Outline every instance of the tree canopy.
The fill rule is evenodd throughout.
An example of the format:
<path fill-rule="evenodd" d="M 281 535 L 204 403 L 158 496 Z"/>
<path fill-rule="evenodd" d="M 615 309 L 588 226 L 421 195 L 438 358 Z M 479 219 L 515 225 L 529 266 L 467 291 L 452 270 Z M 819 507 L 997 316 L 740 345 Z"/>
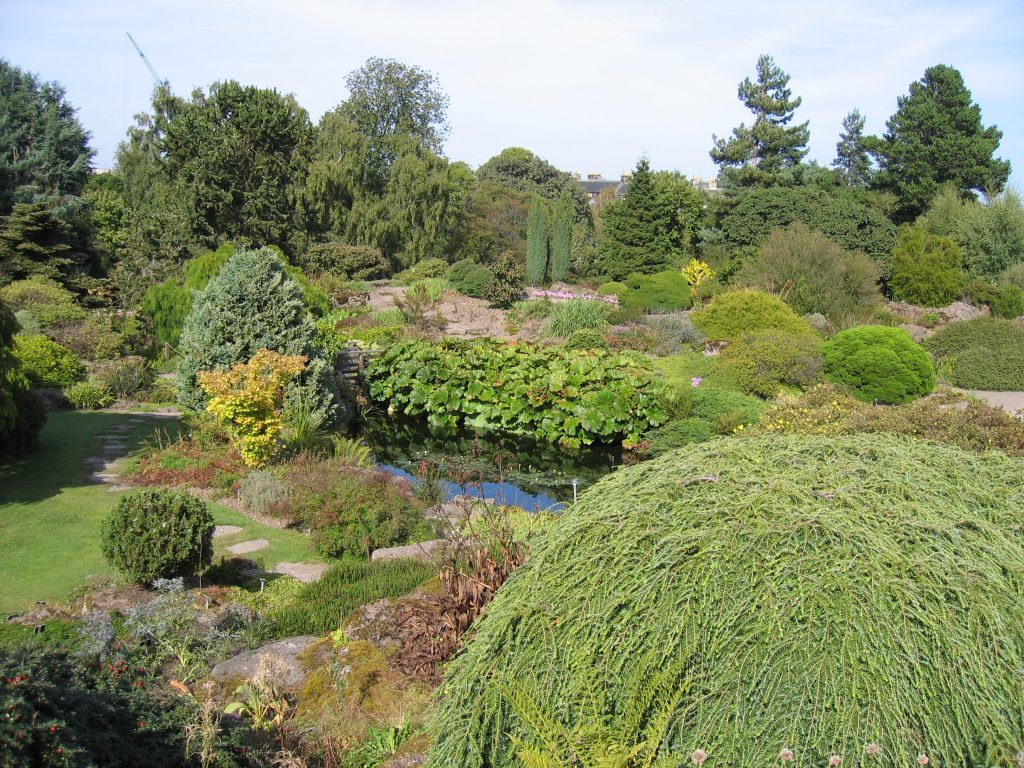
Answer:
<path fill-rule="evenodd" d="M 21 70 L 0 58 L 0 188 L 0 215 L 8 214 L 16 203 L 54 202 L 62 197 L 79 195 L 89 178 L 94 151 L 89 146 L 90 134 L 82 128 L 75 115 L 76 109 L 66 101 L 64 88 L 57 82 L 41 82 L 36 75 Z"/>
<path fill-rule="evenodd" d="M 440 154 L 449 131 L 446 114 L 449 100 L 433 74 L 416 66 L 407 65 L 392 59 L 370 57 L 363 66 L 349 74 L 345 81 L 350 95 L 337 109 L 369 143 L 367 170 L 381 186 L 399 153 L 396 142 L 403 137 L 414 137 L 423 148 L 435 154 Z"/>
<path fill-rule="evenodd" d="M 921 79 L 911 84 L 909 94 L 899 97 L 897 112 L 888 120 L 886 133 L 879 139 L 872 139 L 870 148 L 881 168 L 874 180 L 874 187 L 894 193 L 899 201 L 898 217 L 908 222 L 923 212 L 944 183 L 951 182 L 966 196 L 973 197 L 977 191 L 992 197 L 1002 191 L 1010 174 L 1010 162 L 993 157 L 1003 134 L 994 126 L 983 127 L 980 106 L 974 103 L 959 71 L 947 65 L 940 64 L 927 69 Z"/>
<path fill-rule="evenodd" d="M 565 190 L 571 194 L 576 221 L 591 221 L 589 198 L 579 182 L 569 173 L 558 169 L 549 162 L 522 147 L 509 147 L 485 162 L 477 169 L 476 176 L 479 181 L 491 181 L 516 191 L 538 195 L 553 206 Z"/>
<path fill-rule="evenodd" d="M 712 159 L 722 170 L 727 182 L 745 186 L 768 186 L 780 183 L 785 179 L 785 170 L 798 166 L 808 151 L 809 131 L 807 122 L 789 126 L 802 101 L 801 97 L 793 98 L 789 86 L 790 76 L 777 66 L 770 55 L 762 55 L 758 58 L 756 83 L 746 78 L 738 85 L 738 97 L 755 116 L 754 122 L 749 127 L 744 123 L 733 129 L 731 138 L 713 138 L 715 146 L 710 153 Z"/>
<path fill-rule="evenodd" d="M 864 133 L 865 117 L 855 108 L 843 119 L 840 139 L 836 146 L 837 156 L 832 164 L 842 175 L 844 181 L 850 186 L 866 186 L 870 180 L 872 170 L 870 157 L 866 147 Z"/>

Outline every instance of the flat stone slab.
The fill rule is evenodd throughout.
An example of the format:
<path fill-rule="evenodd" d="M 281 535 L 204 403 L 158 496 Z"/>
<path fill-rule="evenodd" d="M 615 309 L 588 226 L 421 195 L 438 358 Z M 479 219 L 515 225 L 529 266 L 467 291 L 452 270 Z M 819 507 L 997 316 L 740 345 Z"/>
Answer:
<path fill-rule="evenodd" d="M 371 561 L 384 561 L 400 559 L 416 559 L 426 561 L 434 560 L 443 550 L 446 544 L 444 539 L 426 541 L 409 545 L 377 549 L 372 552 Z"/>
<path fill-rule="evenodd" d="M 240 555 L 260 550 L 268 547 L 270 543 L 267 539 L 257 539 L 241 542 L 227 547 L 227 550 L 233 554 Z"/>
<path fill-rule="evenodd" d="M 286 575 L 306 583 L 311 583 L 319 580 L 329 566 L 323 563 L 309 562 L 281 562 L 276 564 L 271 573 Z"/>
<path fill-rule="evenodd" d="M 218 525 L 214 527 L 213 536 L 215 538 L 231 536 L 243 531 L 242 527 L 231 525 Z"/>

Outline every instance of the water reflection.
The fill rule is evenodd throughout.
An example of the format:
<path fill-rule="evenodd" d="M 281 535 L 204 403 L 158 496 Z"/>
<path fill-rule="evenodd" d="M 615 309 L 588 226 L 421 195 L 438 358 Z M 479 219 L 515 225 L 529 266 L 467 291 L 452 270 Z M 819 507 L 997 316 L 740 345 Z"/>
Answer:
<path fill-rule="evenodd" d="M 446 499 L 468 492 L 530 510 L 547 509 L 573 500 L 573 479 L 577 480 L 580 492 L 620 465 L 621 448 L 610 445 L 589 446 L 577 451 L 568 451 L 556 445 L 540 443 L 498 433 L 477 433 L 467 430 L 449 431 L 434 429 L 421 420 L 374 415 L 363 422 L 358 434 L 371 449 L 376 465 L 410 479 L 416 466 L 423 460 L 434 463 L 444 461 L 448 481 L 444 483 Z"/>

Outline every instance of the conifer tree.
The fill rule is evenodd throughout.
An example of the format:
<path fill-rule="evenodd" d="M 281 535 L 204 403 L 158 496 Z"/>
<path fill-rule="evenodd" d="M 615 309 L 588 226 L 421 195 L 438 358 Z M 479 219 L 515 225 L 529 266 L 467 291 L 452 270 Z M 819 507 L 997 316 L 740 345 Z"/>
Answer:
<path fill-rule="evenodd" d="M 549 240 L 550 220 L 546 203 L 537 195 L 532 200 L 527 223 L 527 260 L 526 271 L 527 283 L 532 286 L 541 286 L 544 282 L 548 271 L 549 251 Z"/>
<path fill-rule="evenodd" d="M 674 254 L 670 235 L 674 224 L 672 214 L 660 202 L 647 158 L 638 163 L 623 200 L 607 204 L 603 213 L 604 224 L 597 262 L 598 271 L 615 279 L 623 278 L 632 273 L 653 273 L 670 267 Z"/>
<path fill-rule="evenodd" d="M 715 146 L 710 153 L 712 160 L 721 167 L 725 182 L 746 186 L 770 186 L 784 182 L 787 169 L 797 166 L 807 154 L 809 137 L 808 122 L 789 126 L 802 99 L 798 97 L 793 99 L 788 85 L 790 77 L 777 66 L 771 56 L 763 55 L 758 58 L 756 83 L 746 77 L 738 86 L 738 96 L 756 117 L 749 128 L 745 123 L 734 129 L 732 137 L 720 139 L 713 135 Z"/>
<path fill-rule="evenodd" d="M 879 162 L 880 168 L 873 181 L 875 187 L 895 194 L 899 202 L 897 217 L 907 222 L 922 214 L 944 183 L 951 182 L 968 198 L 975 192 L 983 192 L 991 198 L 1002 191 L 1010 174 L 1010 162 L 993 157 L 1003 134 L 996 126 L 983 127 L 980 107 L 974 103 L 959 71 L 952 67 L 940 64 L 927 69 L 922 79 L 911 84 L 909 95 L 899 97 L 897 110 L 887 123 L 887 130 L 881 139 L 871 138 L 869 149 Z"/>
<path fill-rule="evenodd" d="M 843 120 L 842 125 L 843 129 L 837 146 L 837 156 L 832 165 L 839 170 L 848 185 L 856 187 L 866 186 L 870 179 L 871 173 L 871 160 L 864 142 L 863 130 L 865 125 L 865 117 L 861 115 L 858 109 L 853 109 Z"/>
<path fill-rule="evenodd" d="M 550 254 L 550 274 L 552 282 L 558 282 L 564 280 L 569 270 L 571 258 L 571 250 L 574 221 L 574 209 L 572 199 L 568 191 L 563 191 L 554 208 L 552 218 L 551 245 Z"/>

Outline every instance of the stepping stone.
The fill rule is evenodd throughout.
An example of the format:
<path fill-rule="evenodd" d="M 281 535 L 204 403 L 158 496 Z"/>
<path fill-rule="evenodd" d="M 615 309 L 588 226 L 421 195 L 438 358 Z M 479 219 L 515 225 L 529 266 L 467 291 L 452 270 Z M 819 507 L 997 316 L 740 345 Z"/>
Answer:
<path fill-rule="evenodd" d="M 240 527 L 232 525 L 218 525 L 214 527 L 213 536 L 215 538 L 231 536 L 240 532 L 244 529 Z"/>
<path fill-rule="evenodd" d="M 263 549 L 269 546 L 270 542 L 265 539 L 257 539 L 241 542 L 227 547 L 228 551 L 236 555 L 245 554 Z"/>
<path fill-rule="evenodd" d="M 109 491 L 119 493 L 129 492 L 135 490 L 133 486 L 118 484 L 112 484 L 108 489 Z"/>
<path fill-rule="evenodd" d="M 329 567 L 327 564 L 311 562 L 281 562 L 276 564 L 272 572 L 278 574 L 290 576 L 302 582 L 309 583 L 317 581 Z"/>

